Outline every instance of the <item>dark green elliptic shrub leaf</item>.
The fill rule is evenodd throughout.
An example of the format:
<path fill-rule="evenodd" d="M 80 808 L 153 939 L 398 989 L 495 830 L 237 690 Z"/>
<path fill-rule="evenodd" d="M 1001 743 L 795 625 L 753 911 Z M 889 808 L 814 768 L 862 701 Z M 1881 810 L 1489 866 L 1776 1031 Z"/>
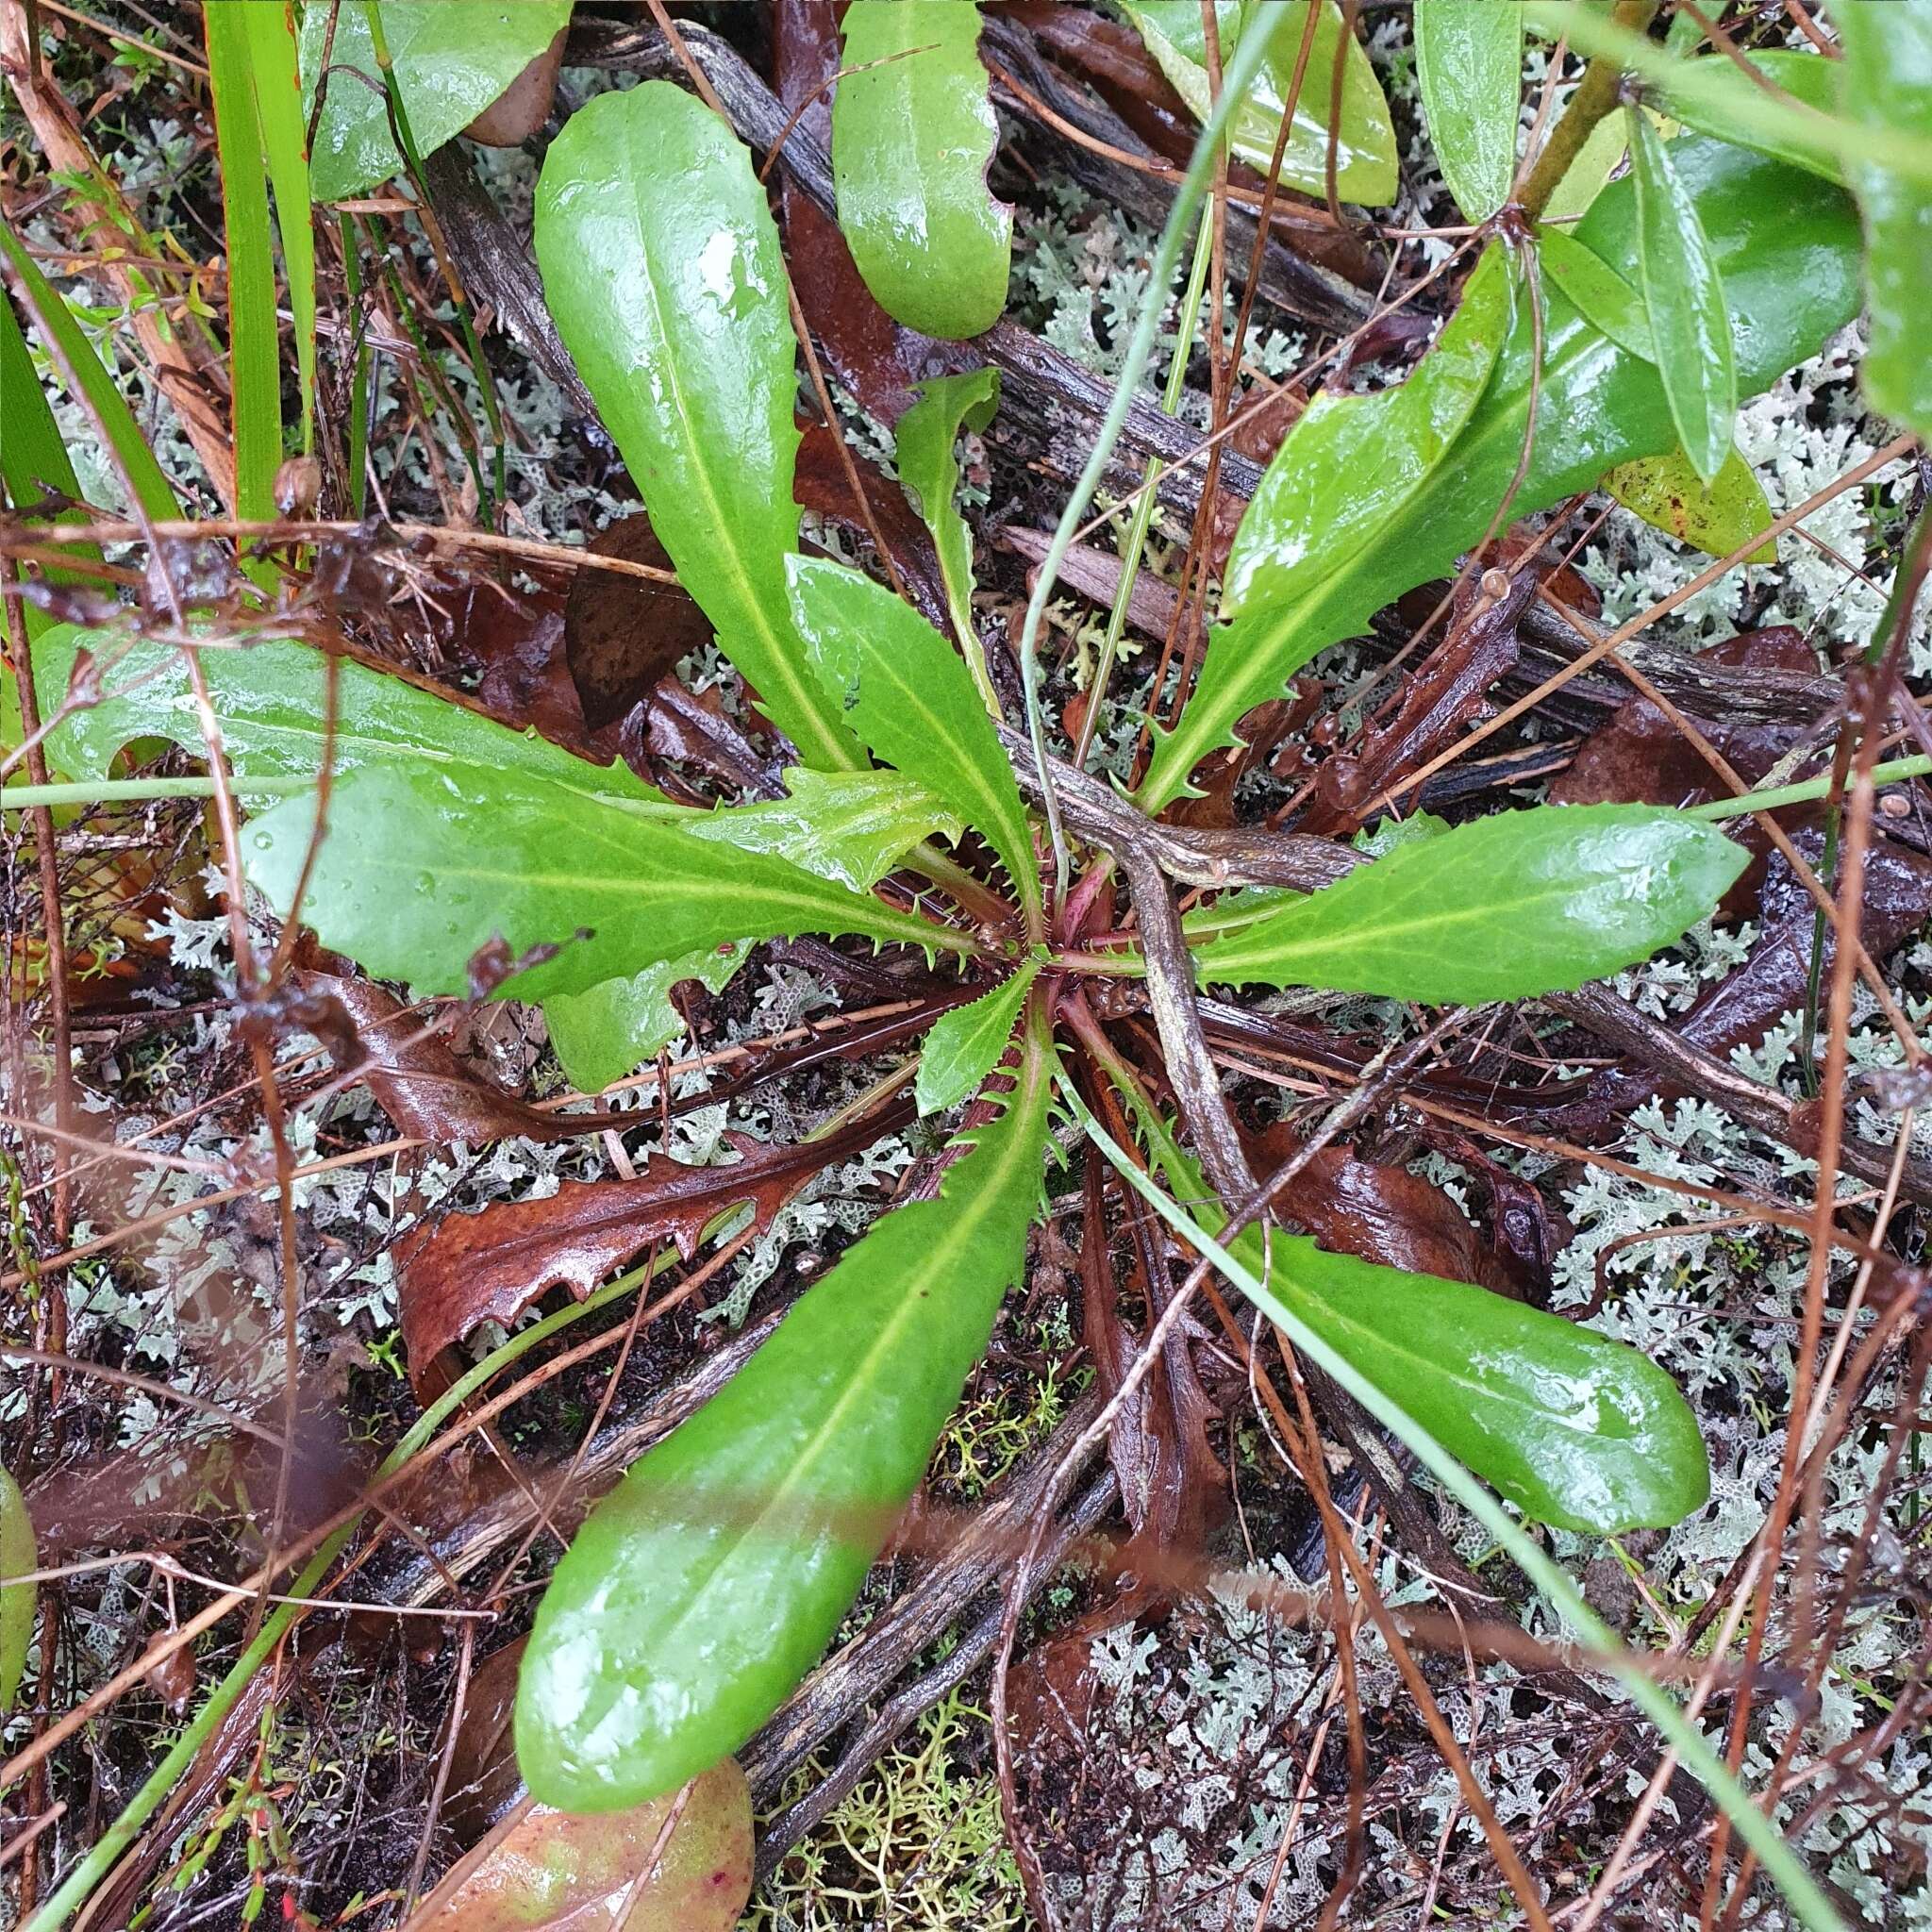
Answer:
<path fill-rule="evenodd" d="M 1486 221 L 1508 200 L 1516 167 L 1522 64 L 1523 23 L 1520 8 L 1491 0 L 1417 0 L 1413 14 L 1418 76 L 1428 127 L 1444 178 L 1465 218 L 1473 223 Z"/>
<path fill-rule="evenodd" d="M 1000 1300 L 1021 1275 L 1044 1146 L 1052 1055 L 1041 1027 L 1034 1028 L 1005 1110 L 949 1171 L 938 1198 L 892 1210 L 798 1300 L 773 1336 L 721 1393 L 633 1467 L 578 1531 L 541 1602 L 520 1680 L 515 1724 L 518 1762 L 534 1795 L 564 1810 L 604 1812 L 660 1795 L 742 1744 L 800 1680 L 833 1637 L 895 1518 L 920 1481 L 938 1436 L 986 1344 Z"/>
<path fill-rule="evenodd" d="M 970 0 L 851 0 L 843 17 L 843 67 L 832 103 L 832 153 L 840 225 L 867 288 L 893 319 L 932 337 L 957 339 L 977 334 L 997 321 L 1006 302 L 1011 244 L 1012 209 L 991 197 L 986 176 L 998 136 L 987 73 L 977 54 L 979 12 Z"/>
<path fill-rule="evenodd" d="M 1730 322 L 1722 276 L 1690 192 L 1678 175 L 1668 147 L 1647 115 L 1634 106 L 1627 112 L 1638 213 L 1641 277 L 1658 371 L 1681 444 L 1695 472 L 1708 485 L 1732 449 L 1738 397 Z"/>
<path fill-rule="evenodd" d="M 1193 957 L 1205 982 L 1316 987 L 1439 1004 L 1478 1004 L 1571 989 L 1647 958 L 1709 913 L 1747 861 L 1748 854 L 1712 826 L 1666 809 L 1629 806 L 1592 806 L 1505 811 L 1393 849 L 1375 862 L 1202 946 Z"/>
<path fill-rule="evenodd" d="M 1523 457 L 1533 342 L 1527 306 L 1520 302 L 1489 385 L 1448 453 L 1409 490 L 1383 498 L 1384 472 L 1334 479 L 1324 519 L 1348 517 L 1359 492 L 1382 497 L 1345 558 L 1247 603 L 1213 631 L 1198 687 L 1174 732 L 1162 735 L 1139 799 L 1151 810 L 1179 795 L 1199 759 L 1232 740 L 1240 717 L 1271 697 L 1322 647 L 1362 631 L 1375 609 L 1416 584 L 1447 573 L 1485 531 Z M 1739 393 L 1754 395 L 1817 349 L 1857 312 L 1859 247 L 1856 213 L 1848 196 L 1816 176 L 1720 142 L 1682 138 L 1672 143 L 1672 168 L 1696 209 L 1728 298 Z M 1588 489 L 1618 463 L 1671 451 L 1680 439 L 1657 369 L 1592 327 L 1557 288 L 1547 287 L 1544 366 L 1529 467 L 1512 505 L 1519 517 Z M 1628 284 L 1640 279 L 1634 185 L 1626 178 L 1605 188 L 1575 232 L 1578 240 Z M 1262 491 L 1247 512 L 1238 544 L 1265 550 L 1275 520 L 1307 516 Z M 1311 466 L 1296 445 L 1312 408 L 1284 442 L 1270 467 L 1297 475 Z"/>

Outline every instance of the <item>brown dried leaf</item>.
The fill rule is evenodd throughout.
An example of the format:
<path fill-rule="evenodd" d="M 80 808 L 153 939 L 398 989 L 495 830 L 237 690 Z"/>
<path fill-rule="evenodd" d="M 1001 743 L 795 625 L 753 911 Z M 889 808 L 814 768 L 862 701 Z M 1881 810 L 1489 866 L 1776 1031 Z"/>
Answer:
<path fill-rule="evenodd" d="M 1551 786 L 1551 801 L 1561 804 L 1636 803 L 1678 807 L 1709 800 L 1721 790 L 1715 774 L 1674 723 L 1645 698 L 1637 695 L 1622 706 L 1608 725 L 1587 739 L 1567 771 Z M 1788 724 L 1716 720 L 1702 724 L 1703 733 L 1746 780 L 1757 783 L 1813 721 L 1809 714 L 1792 714 Z M 1816 677 L 1818 662 L 1797 630 L 1776 626 L 1727 639 L 1696 655 L 1702 660 L 1738 671 L 1761 671 Z"/>
<path fill-rule="evenodd" d="M 857 501 L 843 456 L 851 456 L 879 535 L 914 605 L 941 631 L 950 628 L 945 593 L 933 538 L 910 506 L 904 490 L 858 451 L 846 449 L 841 456 L 842 438 L 820 423 L 804 424 L 793 487 L 794 499 L 803 507 L 869 541 L 871 533 Z"/>
<path fill-rule="evenodd" d="M 728 1757 L 693 1782 L 653 1869 L 651 1860 L 680 1793 L 616 1812 L 574 1817 L 533 1803 L 503 1828 L 426 1923 L 450 1932 L 731 1932 L 750 1893 L 754 1844 L 749 1789 L 736 1762 Z M 523 1640 L 489 1657 L 472 1677 L 452 1754 L 452 1790 L 443 1817 L 460 1837 L 476 1841 L 511 1807 L 522 1790 L 510 1739 L 510 1720 Z"/>
<path fill-rule="evenodd" d="M 607 1112 L 564 1114 L 540 1111 L 466 1070 L 432 1024 L 372 982 L 300 968 L 292 973 L 281 1004 L 282 1016 L 311 1032 L 324 1043 L 339 1072 L 356 1072 L 403 1134 L 435 1143 L 461 1141 L 474 1145 L 513 1136 L 554 1141 L 636 1124 L 635 1116 Z"/>
<path fill-rule="evenodd" d="M 563 653 L 586 722 L 596 731 L 621 719 L 689 654 L 709 644 L 713 628 L 693 599 L 681 587 L 591 567 L 575 572 L 562 608 Z M 644 513 L 640 511 L 615 522 L 587 543 L 590 553 L 668 571 L 674 567 Z"/>
<path fill-rule="evenodd" d="M 731 1166 L 695 1168 L 658 1155 L 635 1180 L 563 1181 L 554 1197 L 494 1203 L 476 1213 L 448 1216 L 398 1245 L 397 1266 L 402 1324 L 412 1379 L 421 1387 L 440 1354 L 486 1319 L 509 1325 L 549 1288 L 564 1285 L 580 1300 L 648 1247 L 668 1241 L 689 1260 L 707 1224 L 726 1209 L 748 1201 L 760 1226 L 818 1172 L 843 1160 L 912 1117 L 912 1104 L 904 1100 L 821 1140 L 776 1145 L 728 1136 L 744 1158 Z"/>
<path fill-rule="evenodd" d="M 1512 1271 L 1455 1203 L 1440 1188 L 1404 1169 L 1359 1160 L 1348 1149 L 1330 1147 L 1318 1151 L 1300 1171 L 1276 1204 L 1279 1212 L 1324 1248 L 1386 1266 L 1472 1283 L 1521 1299 L 1522 1289 Z M 1283 1122 L 1251 1138 L 1251 1164 L 1258 1176 L 1280 1168 L 1300 1148 L 1300 1138 Z"/>

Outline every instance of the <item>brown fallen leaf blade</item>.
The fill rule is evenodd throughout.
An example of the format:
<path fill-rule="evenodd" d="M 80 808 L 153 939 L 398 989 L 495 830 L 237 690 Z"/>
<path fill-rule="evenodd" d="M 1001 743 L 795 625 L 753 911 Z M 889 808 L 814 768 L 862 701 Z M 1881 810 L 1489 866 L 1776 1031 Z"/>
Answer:
<path fill-rule="evenodd" d="M 735 1759 L 724 1759 L 679 1792 L 620 1811 L 575 1817 L 534 1803 L 510 1810 L 520 1790 L 508 1724 L 523 1639 L 487 1658 L 473 1675 L 452 1753 L 452 1792 L 444 1820 L 461 1836 L 479 1840 L 473 1855 L 440 1890 L 424 1924 L 434 1932 L 732 1932 L 751 1890 L 754 1842 L 749 1788 Z"/>
<path fill-rule="evenodd" d="M 341 1074 L 355 1073 L 404 1135 L 434 1143 L 463 1141 L 474 1146 L 510 1137 L 553 1140 L 637 1125 L 636 1115 L 611 1112 L 554 1113 L 539 1110 L 470 1073 L 426 1019 L 372 982 L 312 970 L 296 970 L 289 977 L 295 997 L 288 1001 L 286 1016 L 320 1038 Z"/>
<path fill-rule="evenodd" d="M 564 1285 L 580 1300 L 652 1244 L 670 1241 L 686 1260 L 692 1256 L 705 1227 L 724 1210 L 749 1201 L 761 1226 L 808 1181 L 914 1118 L 913 1102 L 903 1098 L 820 1140 L 778 1146 L 728 1136 L 745 1158 L 729 1166 L 697 1168 L 659 1156 L 631 1180 L 564 1181 L 553 1197 L 495 1203 L 474 1214 L 450 1215 L 405 1241 L 396 1251 L 401 1318 L 412 1379 L 420 1383 L 442 1349 L 458 1341 L 484 1319 L 509 1324 L 549 1288 Z"/>

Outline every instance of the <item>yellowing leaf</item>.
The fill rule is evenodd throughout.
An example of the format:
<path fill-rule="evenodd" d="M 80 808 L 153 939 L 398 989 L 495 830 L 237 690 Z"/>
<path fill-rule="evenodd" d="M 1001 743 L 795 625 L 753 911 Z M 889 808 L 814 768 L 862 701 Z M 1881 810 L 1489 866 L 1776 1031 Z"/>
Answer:
<path fill-rule="evenodd" d="M 1681 450 L 1616 466 L 1604 476 L 1602 488 L 1656 529 L 1716 557 L 1726 556 L 1772 522 L 1772 512 L 1758 478 L 1734 448 L 1709 484 L 1704 483 Z M 1775 539 L 1769 539 L 1745 559 L 1753 563 L 1775 563 L 1778 553 Z"/>

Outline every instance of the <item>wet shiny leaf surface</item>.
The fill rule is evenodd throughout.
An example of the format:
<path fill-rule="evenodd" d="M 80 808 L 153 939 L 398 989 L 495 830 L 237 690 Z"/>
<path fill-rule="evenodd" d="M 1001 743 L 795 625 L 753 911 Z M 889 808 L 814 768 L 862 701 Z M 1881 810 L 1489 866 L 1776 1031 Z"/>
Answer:
<path fill-rule="evenodd" d="M 1435 1003 L 1475 1004 L 1571 989 L 1647 957 L 1707 914 L 1748 860 L 1745 851 L 1711 827 L 1671 812 L 1633 807 L 1536 808 L 1498 814 L 1398 848 L 1321 891 L 1300 898 L 1235 933 L 1211 941 L 1195 954 L 1196 974 L 1206 982 L 1312 986 Z"/>
<path fill-rule="evenodd" d="M 1397 191 L 1397 154 L 1386 99 L 1363 48 L 1345 29 L 1334 0 L 1314 0 L 1320 10 L 1279 176 L 1283 184 L 1318 195 L 1325 192 L 1332 78 L 1338 58 L 1342 62 L 1342 91 L 1335 187 L 1341 199 L 1373 207 L 1391 201 Z M 1306 29 L 1307 0 L 1276 0 L 1256 21 L 1273 30 L 1274 42 L 1259 75 L 1235 118 L 1231 143 L 1240 158 L 1264 172 L 1270 167 Z M 1199 0 L 1141 0 L 1122 7 L 1169 81 L 1199 121 L 1211 110 L 1205 28 Z M 1224 70 L 1231 58 L 1242 9 L 1231 0 L 1215 0 L 1220 54 Z"/>
<path fill-rule="evenodd" d="M 520 1769 L 539 1799 L 582 1809 L 608 1809 L 658 1796 L 744 1742 L 810 1667 L 840 1624 L 891 1524 L 919 1482 L 937 1437 L 985 1345 L 1000 1300 L 1018 1278 L 1041 1174 L 1051 1054 L 1042 1033 L 1031 1037 L 1007 1108 L 948 1172 L 939 1198 L 892 1210 L 799 1299 L 774 1334 L 720 1394 L 641 1459 L 593 1512 L 559 1564 L 539 1609 L 519 1688 L 515 1732 Z"/>
<path fill-rule="evenodd" d="M 757 690 L 764 710 L 814 766 L 852 767 L 858 754 L 808 674 L 786 612 L 784 560 L 796 547 L 798 510 L 791 492 L 800 435 L 793 420 L 796 352 L 776 232 L 747 151 L 710 109 L 671 82 L 649 81 L 629 92 L 601 95 L 572 117 L 547 154 L 538 190 L 535 239 L 546 302 L 642 497 L 654 529 L 736 666 Z"/>
<path fill-rule="evenodd" d="M 1391 513 L 1355 560 L 1213 632 L 1199 685 L 1174 735 L 1160 743 L 1140 797 L 1151 808 L 1177 796 L 1195 762 L 1229 739 L 1241 714 L 1271 696 L 1323 646 L 1363 630 L 1374 610 L 1406 589 L 1452 569 L 1457 557 L 1483 534 L 1523 456 L 1532 343 L 1529 319 L 1521 304 L 1488 390 L 1450 452 Z M 1695 202 L 1729 295 L 1739 391 L 1754 394 L 1810 354 L 1857 311 L 1859 239 L 1850 198 L 1816 177 L 1724 143 L 1682 138 L 1673 144 L 1673 165 Z M 1617 463 L 1669 451 L 1679 441 L 1657 370 L 1587 324 L 1558 289 L 1548 289 L 1543 375 L 1530 464 L 1513 506 L 1519 517 L 1590 487 Z M 1633 185 L 1626 179 L 1607 186 L 1577 230 L 1578 239 L 1627 282 L 1639 275 Z"/>
<path fill-rule="evenodd" d="M 930 336 L 954 339 L 975 335 L 998 320 L 1006 302 L 1012 227 L 1012 209 L 991 197 L 985 178 L 999 133 L 978 49 L 979 9 L 968 0 L 853 0 L 844 12 L 842 70 L 832 103 L 832 153 L 841 228 L 867 287 L 893 320 Z"/>
<path fill-rule="evenodd" d="M 571 0 L 379 0 L 383 29 L 417 150 L 425 156 L 456 135 L 502 94 L 569 23 Z M 331 72 L 311 159 L 311 190 L 318 202 L 352 197 L 401 170 L 404 163 L 391 140 L 377 63 L 363 0 L 344 0 L 339 8 L 304 8 L 300 48 L 305 116 L 312 110 L 329 25 L 334 25 L 328 65 L 358 70 L 377 84 L 374 91 L 351 74 Z"/>
<path fill-rule="evenodd" d="M 1483 222 L 1495 213 L 1509 197 L 1516 164 L 1524 23 L 1519 7 L 1495 0 L 1418 0 L 1413 14 L 1417 69 L 1425 117 L 1443 175 L 1467 221 Z"/>
<path fill-rule="evenodd" d="M 1696 1419 L 1671 1378 L 1637 1350 L 1581 1325 L 1469 1283 L 1392 1268 L 1329 1252 L 1308 1238 L 1274 1233 L 1265 1249 L 1259 1229 L 1248 1229 L 1230 1245 L 1232 1255 L 1264 1277 L 1280 1300 L 1457 1457 L 1535 1521 L 1598 1535 L 1676 1523 L 1707 1500 L 1708 1465 Z M 1226 1223 L 1193 1162 L 1158 1122 L 1152 1132 L 1169 1184 L 1210 1233 Z M 1286 1214 L 1296 1210 L 1291 1188 L 1281 1204 Z"/>
<path fill-rule="evenodd" d="M 1722 275 L 1689 188 L 1679 177 L 1669 149 L 1648 116 L 1635 107 L 1626 113 L 1636 189 L 1640 272 L 1659 374 L 1682 448 L 1699 477 L 1710 484 L 1731 450 L 1738 401 L 1731 325 Z"/>

